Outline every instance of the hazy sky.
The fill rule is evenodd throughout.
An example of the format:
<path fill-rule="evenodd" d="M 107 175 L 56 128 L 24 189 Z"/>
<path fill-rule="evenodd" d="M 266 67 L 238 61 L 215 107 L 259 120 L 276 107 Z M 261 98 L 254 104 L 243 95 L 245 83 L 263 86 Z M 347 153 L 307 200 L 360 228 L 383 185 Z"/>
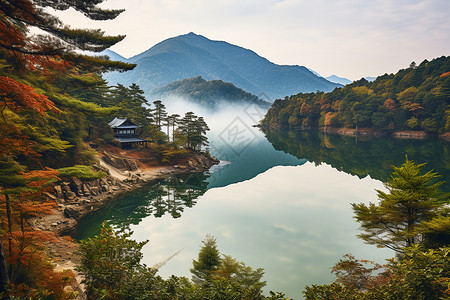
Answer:
<path fill-rule="evenodd" d="M 202 35 L 214 40 L 221 40 L 250 49 L 277 64 L 302 65 L 312 69 L 324 76 L 334 74 L 354 80 L 366 76 L 374 76 L 395 72 L 399 69 L 407 67 L 413 60 L 417 63 L 444 55 L 450 55 L 450 0 L 125 0 L 110 0 L 104 3 L 102 7 L 123 8 L 127 10 L 114 20 L 105 22 L 89 22 L 79 14 L 65 13 L 62 17 L 63 21 L 75 27 L 89 27 L 100 28 L 111 34 L 127 34 L 125 40 L 113 47 L 113 50 L 126 57 L 130 57 L 146 50 L 164 39 L 191 32 Z"/>

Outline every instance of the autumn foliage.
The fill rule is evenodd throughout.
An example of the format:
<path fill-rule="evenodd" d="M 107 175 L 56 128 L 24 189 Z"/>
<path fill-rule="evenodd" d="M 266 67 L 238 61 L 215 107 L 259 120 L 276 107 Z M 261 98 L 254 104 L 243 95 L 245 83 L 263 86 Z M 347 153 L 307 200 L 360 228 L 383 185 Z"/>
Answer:
<path fill-rule="evenodd" d="M 125 63 L 113 62 L 101 57 L 90 57 L 77 53 L 76 49 L 99 52 L 122 40 L 125 36 L 107 36 L 100 30 L 70 28 L 55 15 L 49 13 L 46 6 L 60 11 L 72 8 L 93 20 L 104 20 L 113 19 L 123 11 L 98 8 L 101 1 L 47 1 L 16 0 L 0 2 L 0 224 L 0 296 L 31 299 L 70 299 L 76 295 L 65 290 L 66 286 L 74 283 L 74 275 L 72 271 L 56 272 L 47 254 L 47 243 L 55 243 L 55 234 L 33 228 L 31 219 L 52 213 L 58 205 L 43 195 L 58 178 L 58 172 L 51 168 L 71 149 L 69 156 L 74 162 L 84 157 L 81 153 L 81 137 L 84 132 L 82 126 L 86 111 L 102 110 L 99 106 L 84 103 L 71 94 L 72 87 L 87 89 L 99 83 L 99 73 L 108 70 L 125 70 L 135 67 Z M 31 36 L 29 28 L 38 28 L 41 34 Z"/>

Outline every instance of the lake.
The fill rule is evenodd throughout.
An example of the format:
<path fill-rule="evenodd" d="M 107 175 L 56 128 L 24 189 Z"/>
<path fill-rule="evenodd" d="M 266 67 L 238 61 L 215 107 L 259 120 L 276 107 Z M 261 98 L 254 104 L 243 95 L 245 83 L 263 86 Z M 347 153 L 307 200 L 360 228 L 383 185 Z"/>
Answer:
<path fill-rule="evenodd" d="M 384 138 L 359 138 L 325 134 L 318 132 L 306 132 L 279 130 L 271 130 L 264 133 L 251 126 L 253 118 L 237 117 L 231 118 L 212 129 L 210 151 L 221 160 L 221 164 L 202 174 L 187 174 L 156 181 L 141 190 L 122 195 L 98 211 L 82 219 L 74 237 L 80 239 L 96 234 L 102 221 L 107 220 L 118 226 L 128 226 L 134 233 L 132 237 L 137 240 L 151 240 L 144 248 L 144 262 L 151 267 L 165 260 L 173 254 L 180 251 L 158 271 L 164 279 L 172 275 L 191 277 L 189 270 L 202 245 L 201 240 L 209 233 L 216 237 L 219 250 L 254 268 L 265 268 L 266 291 L 281 291 L 291 298 L 300 299 L 305 285 L 330 283 L 335 279 L 330 272 L 332 266 L 346 253 L 352 253 L 356 258 L 373 260 L 380 263 L 394 255 L 392 251 L 365 244 L 357 238 L 358 224 L 354 221 L 350 203 L 377 201 L 376 189 L 384 190 L 382 182 L 388 178 L 392 165 L 400 165 L 406 157 L 418 163 L 427 162 L 426 170 L 433 169 L 449 179 L 450 166 L 449 143 L 435 139 L 421 141 Z M 447 183 L 442 189 L 450 191 Z"/>

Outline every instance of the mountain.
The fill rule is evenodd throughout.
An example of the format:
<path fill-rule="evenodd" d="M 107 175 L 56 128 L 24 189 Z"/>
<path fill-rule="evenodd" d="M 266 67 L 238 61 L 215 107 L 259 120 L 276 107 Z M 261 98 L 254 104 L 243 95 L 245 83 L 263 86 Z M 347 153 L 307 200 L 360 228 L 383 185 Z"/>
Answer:
<path fill-rule="evenodd" d="M 150 96 L 150 100 L 156 100 L 157 98 L 166 99 L 172 96 L 178 96 L 210 108 L 215 108 L 224 104 L 243 105 L 247 106 L 251 104 L 255 104 L 266 109 L 270 107 L 270 103 L 260 99 L 256 96 L 236 87 L 233 84 L 224 82 L 220 80 L 205 81 L 201 76 L 177 81 L 160 88 L 153 89 Z"/>
<path fill-rule="evenodd" d="M 307 69 L 315 75 L 319 77 L 322 77 L 320 74 L 312 69 L 309 68 Z"/>
<path fill-rule="evenodd" d="M 368 76 L 363 78 L 370 82 L 374 81 L 374 79 L 375 81 L 377 77 L 372 77 Z"/>
<path fill-rule="evenodd" d="M 283 98 L 290 95 L 301 92 L 330 91 L 342 85 L 332 83 L 321 77 L 316 76 L 305 67 L 299 66 L 277 65 L 258 55 L 253 51 L 221 41 L 214 41 L 193 33 L 189 33 L 162 41 L 144 52 L 131 58 L 127 62 L 138 64 L 134 70 L 124 73 L 112 72 L 103 76 L 112 84 L 121 83 L 125 85 L 136 83 L 147 93 L 154 89 L 178 80 L 200 76 L 207 80 L 221 80 L 232 83 L 236 86 L 258 96 L 259 98 L 270 99 Z"/>
<path fill-rule="evenodd" d="M 105 55 L 109 57 L 110 59 L 111 60 L 116 61 L 129 62 L 128 59 L 127 59 L 115 52 L 111 50 L 107 49 L 100 53 L 100 55 Z"/>
<path fill-rule="evenodd" d="M 324 78 L 328 80 L 328 81 L 344 85 L 351 83 L 352 83 L 352 81 L 346 78 L 335 76 L 337 75 L 332 75 Z"/>

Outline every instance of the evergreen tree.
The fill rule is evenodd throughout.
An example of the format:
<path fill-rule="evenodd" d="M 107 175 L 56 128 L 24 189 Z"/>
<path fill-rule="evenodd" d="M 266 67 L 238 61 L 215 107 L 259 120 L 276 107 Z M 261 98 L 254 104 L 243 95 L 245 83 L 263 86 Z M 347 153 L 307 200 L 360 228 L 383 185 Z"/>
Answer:
<path fill-rule="evenodd" d="M 210 130 L 208 126 L 202 117 L 198 117 L 192 112 L 187 112 L 180 122 L 180 130 L 186 139 L 186 147 L 196 150 L 201 150 L 201 146 L 208 146 L 208 140 L 206 136 L 206 132 Z"/>
<path fill-rule="evenodd" d="M 370 203 L 369 206 L 362 204 L 352 204 L 355 215 L 355 219 L 360 223 L 364 232 L 358 236 L 367 243 L 376 245 L 379 247 L 386 247 L 401 253 L 404 247 L 408 247 L 423 241 L 423 235 L 424 231 L 423 222 L 427 222 L 439 216 L 440 210 L 448 203 L 449 197 L 439 191 L 439 187 L 443 182 L 436 182 L 437 174 L 430 171 L 422 175 L 419 173 L 425 164 L 416 164 L 406 158 L 405 163 L 399 167 L 393 167 L 394 171 L 390 180 L 384 185 L 388 189 L 388 193 L 378 190 L 379 204 Z"/>
<path fill-rule="evenodd" d="M 179 125 L 180 133 L 182 134 L 186 141 L 185 145 L 188 149 L 192 147 L 192 138 L 194 133 L 193 128 L 193 123 L 196 118 L 197 118 L 193 112 L 186 112 L 184 116 L 180 121 L 180 127 Z"/>
<path fill-rule="evenodd" d="M 154 106 L 153 113 L 154 119 L 154 123 L 158 128 L 160 131 L 163 120 L 167 117 L 167 113 L 165 105 L 163 104 L 161 100 L 157 100 L 153 102 Z"/>
<path fill-rule="evenodd" d="M 197 284 L 200 284 L 205 282 L 211 280 L 214 273 L 218 268 L 220 266 L 221 262 L 220 254 L 216 244 L 216 238 L 208 234 L 202 242 L 204 245 L 201 249 L 198 255 L 198 260 L 193 260 L 193 266 L 190 270 L 193 275 L 192 277 L 192 281 Z"/>
<path fill-rule="evenodd" d="M 191 139 L 192 143 L 194 149 L 201 150 L 202 145 L 203 146 L 208 146 L 208 139 L 206 136 L 206 132 L 210 130 L 208 126 L 204 120 L 203 117 L 199 117 L 198 119 L 194 120 L 192 124 L 193 128 L 193 134 Z"/>
<path fill-rule="evenodd" d="M 0 42 L 0 49 L 8 53 L 8 58 L 16 61 L 16 66 L 19 67 L 31 59 L 35 62 L 46 60 L 48 56 L 57 57 L 73 64 L 91 70 L 131 70 L 135 65 L 119 62 L 113 62 L 105 57 L 92 57 L 76 53 L 74 49 L 97 52 L 105 50 L 123 39 L 124 35 L 112 36 L 107 36 L 100 29 L 75 29 L 66 25 L 56 16 L 48 12 L 47 7 L 62 11 L 72 8 L 93 20 L 110 20 L 115 18 L 124 10 L 113 10 L 103 9 L 98 6 L 103 0 L 77 1 L 60 1 L 56 0 L 42 1 L 22 0 L 18 1 L 0 1 L 0 20 L 2 31 L 2 38 Z M 27 36 L 28 28 L 37 28 L 45 33 L 38 36 Z"/>

